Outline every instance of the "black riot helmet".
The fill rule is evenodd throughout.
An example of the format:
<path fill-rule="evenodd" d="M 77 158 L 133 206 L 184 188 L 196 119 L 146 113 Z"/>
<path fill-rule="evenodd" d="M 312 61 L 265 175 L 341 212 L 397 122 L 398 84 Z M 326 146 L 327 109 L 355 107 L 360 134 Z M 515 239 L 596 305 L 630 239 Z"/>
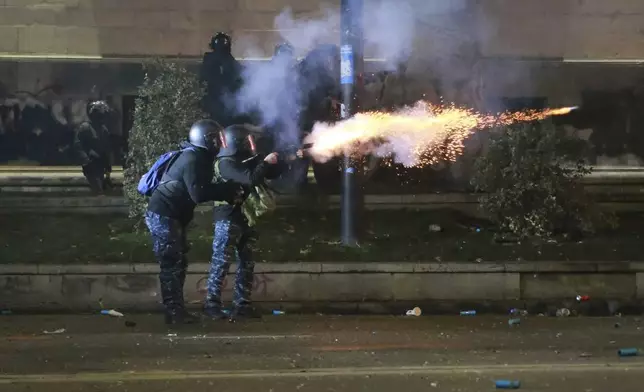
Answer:
<path fill-rule="evenodd" d="M 193 146 L 205 149 L 216 155 L 219 150 L 222 138 L 221 134 L 222 128 L 217 122 L 209 119 L 202 119 L 204 120 L 199 120 L 192 125 L 189 132 L 189 141 Z"/>
<path fill-rule="evenodd" d="M 108 105 L 106 101 L 100 100 L 92 101 L 87 104 L 86 108 L 86 112 L 89 119 L 93 122 L 100 122 L 104 121 L 109 114 L 111 110 L 110 106 Z"/>
<path fill-rule="evenodd" d="M 213 36 L 210 43 L 210 47 L 214 52 L 222 54 L 231 54 L 232 42 L 231 38 L 227 33 L 219 32 Z"/>
<path fill-rule="evenodd" d="M 251 131 L 243 125 L 231 125 L 223 130 L 222 135 L 222 143 L 223 145 L 219 152 L 218 156 L 221 157 L 238 155 L 245 156 L 251 156 L 257 154 L 255 139 Z"/>
<path fill-rule="evenodd" d="M 276 45 L 274 49 L 274 53 L 273 57 L 280 57 L 284 56 L 287 57 L 293 57 L 294 55 L 294 50 L 293 46 L 288 43 L 281 43 Z"/>

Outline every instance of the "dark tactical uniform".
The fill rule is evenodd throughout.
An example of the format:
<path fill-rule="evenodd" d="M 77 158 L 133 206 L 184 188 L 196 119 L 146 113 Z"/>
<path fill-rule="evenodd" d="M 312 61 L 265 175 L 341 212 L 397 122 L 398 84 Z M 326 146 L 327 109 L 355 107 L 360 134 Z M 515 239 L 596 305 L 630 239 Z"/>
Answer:
<path fill-rule="evenodd" d="M 339 79 L 340 56 L 338 47 L 334 45 L 321 45 L 310 52 L 300 63 L 298 68 L 299 74 L 298 83 L 302 97 L 301 104 L 300 129 L 306 133 L 310 132 L 316 122 L 332 122 L 338 119 L 338 109 L 337 104 L 341 99 L 341 93 Z"/>
<path fill-rule="evenodd" d="M 160 282 L 162 298 L 166 313 L 166 323 L 187 323 L 195 321 L 194 317 L 186 312 L 183 295 L 183 286 L 186 278 L 188 245 L 186 238 L 187 227 L 193 218 L 195 206 L 202 202 L 230 199 L 237 191 L 229 184 L 213 184 L 213 160 L 218 150 L 217 141 L 220 126 L 212 120 L 200 120 L 191 127 L 189 139 L 190 143 L 181 144 L 183 151 L 170 165 L 163 176 L 159 185 L 151 195 L 145 220 L 152 237 L 154 254 L 160 267 Z"/>
<path fill-rule="evenodd" d="M 242 67 L 238 61 L 234 58 L 231 52 L 232 42 L 230 36 L 224 33 L 217 33 L 212 39 L 210 45 L 212 51 L 204 54 L 200 75 L 201 81 L 206 83 L 206 94 L 204 98 L 204 111 L 208 113 L 212 119 L 216 121 L 225 127 L 234 124 L 241 119 L 234 115 L 235 97 L 242 85 Z"/>
<path fill-rule="evenodd" d="M 266 177 L 271 175 L 277 165 L 269 165 L 258 156 L 254 156 L 248 137 L 249 133 L 245 127 L 238 125 L 227 127 L 224 133 L 226 147 L 222 148 L 218 156 L 218 173 L 224 180 L 241 186 L 244 191 L 241 197 L 232 197 L 223 202 L 216 202 L 214 210 L 214 228 L 213 251 L 204 310 L 207 315 L 215 319 L 223 318 L 221 294 L 223 283 L 228 273 L 230 265 L 234 260 L 239 261 L 235 280 L 232 318 L 258 316 L 251 306 L 251 296 L 254 268 L 251 245 L 256 238 L 256 233 L 249 225 L 240 205 L 248 196 L 254 187 L 262 183 Z"/>
<path fill-rule="evenodd" d="M 299 128 L 298 123 L 299 111 L 299 90 L 297 86 L 297 65 L 292 46 L 288 44 L 284 43 L 276 46 L 273 57 L 269 65 L 274 71 L 290 70 L 290 72 L 285 73 L 284 77 L 277 80 L 273 85 L 272 97 L 276 105 L 276 112 L 273 118 L 269 119 L 270 123 L 266 124 L 268 131 L 272 138 L 275 145 L 279 146 L 292 145 L 299 142 Z"/>
<path fill-rule="evenodd" d="M 110 109 L 106 102 L 102 101 L 94 101 L 87 105 L 87 113 L 89 120 L 80 124 L 76 129 L 74 140 L 74 147 L 80 157 L 83 174 L 87 180 L 92 192 L 99 194 L 103 193 L 106 189 L 111 187 L 110 175 L 112 171 L 112 150 L 111 146 L 110 133 L 107 127 L 107 122 L 110 111 Z"/>
<path fill-rule="evenodd" d="M 186 255 L 188 251 L 186 224 L 179 220 L 164 216 L 148 210 L 145 216 L 145 222 L 151 234 L 153 243 L 153 251 L 160 268 L 159 280 L 160 280 L 162 299 L 164 306 L 170 312 L 176 312 L 184 307 L 183 287 L 185 282 L 187 268 L 188 264 Z"/>

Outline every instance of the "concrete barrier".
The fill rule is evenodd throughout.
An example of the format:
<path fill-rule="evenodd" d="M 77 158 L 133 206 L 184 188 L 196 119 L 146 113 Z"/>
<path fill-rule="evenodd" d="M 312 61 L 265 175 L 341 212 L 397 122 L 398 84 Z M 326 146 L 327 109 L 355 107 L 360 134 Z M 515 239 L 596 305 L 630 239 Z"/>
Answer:
<path fill-rule="evenodd" d="M 470 308 L 482 311 L 506 311 L 509 306 L 526 308 L 535 313 L 549 312 L 559 306 L 588 311 L 592 307 L 596 314 L 614 313 L 619 310 L 641 312 L 644 301 L 644 262 L 620 262 L 600 263 L 592 262 L 402 263 L 263 263 L 257 265 L 253 285 L 254 299 L 259 306 L 309 311 L 334 310 L 381 312 L 398 312 L 410 305 L 421 306 L 426 313 L 455 312 L 459 309 Z M 106 307 L 134 311 L 159 310 L 158 267 L 154 264 L 125 264 L 121 265 L 0 265 L 0 308 L 16 311 L 89 311 L 98 309 L 102 303 Z M 204 297 L 208 264 L 192 264 L 184 287 L 186 300 L 196 307 Z M 234 266 L 224 288 L 225 299 L 231 299 Z M 587 303 L 576 303 L 576 295 L 588 295 L 592 299 Z"/>
<path fill-rule="evenodd" d="M 93 196 L 89 197 L 59 196 L 0 196 L 0 214 L 18 212 L 100 214 L 127 214 L 128 208 L 124 196 Z M 386 195 L 365 195 L 365 210 L 401 209 L 430 210 L 448 208 L 453 209 L 477 216 L 481 214 L 478 195 L 466 193 L 432 193 L 434 194 Z M 323 195 L 319 194 L 298 196 L 290 195 L 285 195 L 278 197 L 278 204 L 281 208 L 298 207 L 310 207 L 335 209 L 340 208 L 340 195 Z M 617 192 L 606 195 L 596 195 L 596 200 L 605 208 L 616 211 L 627 211 L 631 212 L 644 211 L 644 194 L 621 193 Z M 203 204 L 196 209 L 201 212 L 211 211 L 212 206 Z"/>

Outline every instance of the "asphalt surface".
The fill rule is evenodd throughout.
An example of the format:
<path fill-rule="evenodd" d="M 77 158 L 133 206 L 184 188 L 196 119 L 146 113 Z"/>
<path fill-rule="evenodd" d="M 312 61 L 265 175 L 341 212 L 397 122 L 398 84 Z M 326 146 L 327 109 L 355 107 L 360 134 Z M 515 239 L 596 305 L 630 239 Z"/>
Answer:
<path fill-rule="evenodd" d="M 268 316 L 262 320 L 241 323 L 213 322 L 170 329 L 163 325 L 159 315 L 135 315 L 123 318 L 96 315 L 74 316 L 65 315 L 37 316 L 0 315 L 0 391 L 74 392 L 79 391 L 239 391 L 457 391 L 470 392 L 495 390 L 495 379 L 519 380 L 523 391 L 578 391 L 587 392 L 644 390 L 644 359 L 638 356 L 621 358 L 616 354 L 619 348 L 644 348 L 644 325 L 638 318 L 568 318 L 524 317 L 520 326 L 509 326 L 505 317 L 406 317 Z"/>

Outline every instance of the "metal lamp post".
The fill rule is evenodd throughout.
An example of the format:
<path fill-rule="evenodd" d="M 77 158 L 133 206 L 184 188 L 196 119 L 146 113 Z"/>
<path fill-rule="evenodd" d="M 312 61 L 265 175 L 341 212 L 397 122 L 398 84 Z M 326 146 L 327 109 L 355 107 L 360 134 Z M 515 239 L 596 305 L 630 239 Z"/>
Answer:
<path fill-rule="evenodd" d="M 363 0 L 341 0 L 341 76 L 342 98 L 341 116 L 344 120 L 359 111 L 360 105 L 359 100 L 362 90 L 364 62 L 363 45 L 363 26 L 362 22 L 363 8 Z M 353 160 L 351 156 L 345 154 L 342 169 L 343 174 L 342 189 L 341 218 L 342 225 L 341 232 L 342 243 L 346 246 L 356 246 L 358 242 L 358 226 L 360 222 L 359 216 L 362 210 L 363 198 L 359 176 L 361 171 L 358 163 Z"/>

